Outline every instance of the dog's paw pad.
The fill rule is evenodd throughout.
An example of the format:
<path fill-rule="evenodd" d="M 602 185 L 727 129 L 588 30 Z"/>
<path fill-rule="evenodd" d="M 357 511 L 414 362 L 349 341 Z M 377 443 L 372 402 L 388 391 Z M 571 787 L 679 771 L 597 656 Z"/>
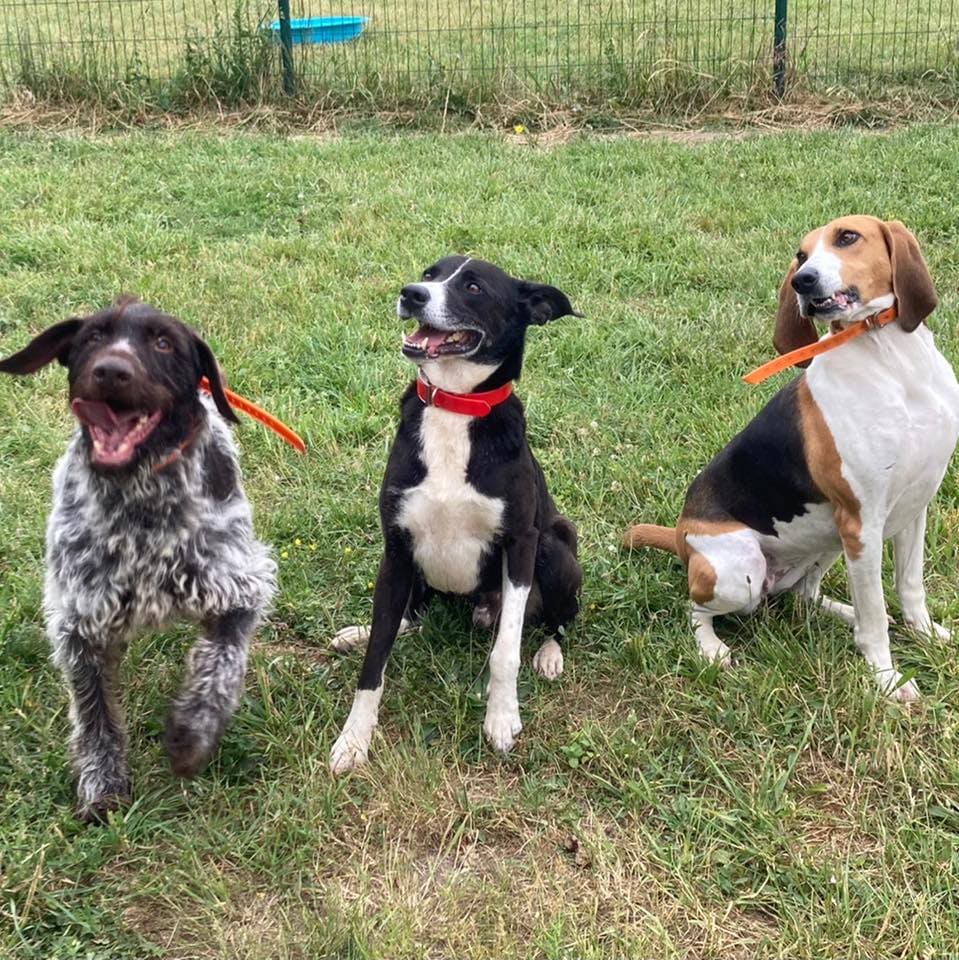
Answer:
<path fill-rule="evenodd" d="M 552 680 L 557 678 L 563 673 L 564 665 L 564 659 L 561 647 L 556 640 L 550 639 L 543 643 L 533 658 L 532 665 L 537 674 L 547 679 Z"/>
<path fill-rule="evenodd" d="M 331 641 L 331 646 L 339 652 L 347 652 L 356 648 L 364 644 L 368 641 L 370 630 L 369 626 L 355 625 L 351 625 L 343 628 L 337 632 Z"/>
<path fill-rule="evenodd" d="M 369 738 L 364 745 L 355 735 L 344 733 L 335 741 L 330 754 L 330 767 L 331 773 L 337 776 L 345 775 L 355 769 L 366 764 L 368 760 Z"/>
<path fill-rule="evenodd" d="M 518 711 L 502 710 L 488 710 L 484 724 L 484 733 L 488 741 L 495 750 L 505 753 L 510 751 L 514 746 L 516 738 L 523 728 Z"/>

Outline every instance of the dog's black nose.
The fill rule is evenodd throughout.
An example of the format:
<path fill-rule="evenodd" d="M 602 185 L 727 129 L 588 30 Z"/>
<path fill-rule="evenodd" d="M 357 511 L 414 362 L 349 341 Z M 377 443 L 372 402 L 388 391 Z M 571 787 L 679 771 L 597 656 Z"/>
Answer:
<path fill-rule="evenodd" d="M 797 271 L 792 280 L 792 286 L 795 291 L 800 294 L 810 294 L 817 286 L 819 282 L 819 277 L 817 271 L 810 269 Z"/>
<path fill-rule="evenodd" d="M 129 361 L 121 357 L 111 356 L 98 360 L 92 370 L 92 376 L 97 385 L 107 390 L 114 389 L 128 385 L 134 376 L 133 366 Z"/>
<path fill-rule="evenodd" d="M 419 308 L 425 305 L 430 299 L 430 292 L 424 287 L 417 284 L 412 284 L 404 287 L 401 291 L 401 298 L 408 307 L 413 308 Z"/>

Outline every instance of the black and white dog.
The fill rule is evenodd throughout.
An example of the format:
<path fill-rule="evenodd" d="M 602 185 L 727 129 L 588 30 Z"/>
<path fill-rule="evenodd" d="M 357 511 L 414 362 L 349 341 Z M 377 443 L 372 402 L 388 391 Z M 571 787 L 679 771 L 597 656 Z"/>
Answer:
<path fill-rule="evenodd" d="M 56 359 L 68 368 L 71 409 L 80 423 L 54 474 L 53 508 L 48 523 L 44 607 L 53 656 L 69 687 L 73 728 L 71 743 L 78 798 L 78 816 L 96 820 L 130 798 L 130 782 L 122 708 L 117 693 L 119 664 L 134 635 L 182 619 L 201 622 L 205 633 L 189 652 L 186 675 L 167 722 L 166 747 L 175 773 L 192 776 L 209 760 L 242 694 L 249 642 L 275 591 L 275 566 L 266 547 L 253 536 L 251 509 L 241 485 L 236 446 L 225 421 L 236 419 L 224 394 L 218 364 L 206 343 L 182 323 L 129 296 L 86 318 L 72 318 L 49 328 L 16 354 L 0 362 L 0 372 L 28 375 Z M 200 399 L 196 388 L 203 375 L 211 384 L 212 402 Z"/>
<path fill-rule="evenodd" d="M 331 771 L 341 774 L 366 761 L 382 695 L 385 664 L 397 635 L 409 629 L 435 592 L 469 596 L 474 602 L 474 622 L 488 626 L 500 620 L 490 659 L 490 677 L 484 733 L 496 750 L 509 751 L 522 727 L 518 707 L 517 682 L 523 621 L 540 620 L 550 633 L 533 660 L 535 670 L 551 679 L 563 672 L 563 654 L 556 638 L 577 614 L 581 579 L 575 526 L 555 509 L 541 469 L 527 443 L 523 406 L 512 393 L 512 382 L 520 376 L 527 327 L 575 314 L 566 295 L 554 287 L 515 279 L 490 263 L 453 255 L 425 270 L 421 282 L 403 287 L 397 307 L 400 318 L 415 318 L 422 326 L 403 341 L 403 353 L 419 367 L 418 378 L 402 396 L 400 427 L 391 450 L 379 499 L 385 548 L 374 592 L 372 626 L 341 629 L 332 644 L 341 651 L 368 642 L 352 710 L 331 752 Z"/>

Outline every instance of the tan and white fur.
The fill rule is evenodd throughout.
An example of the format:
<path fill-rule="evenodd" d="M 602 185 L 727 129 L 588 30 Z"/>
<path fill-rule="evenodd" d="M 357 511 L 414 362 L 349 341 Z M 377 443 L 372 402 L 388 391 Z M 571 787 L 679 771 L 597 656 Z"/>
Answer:
<path fill-rule="evenodd" d="M 687 566 L 694 632 L 704 657 L 728 666 L 731 653 L 712 627 L 715 615 L 754 610 L 764 597 L 792 589 L 853 626 L 856 644 L 872 668 L 881 689 L 900 702 L 918 697 L 916 682 L 904 679 L 892 662 L 881 572 L 884 540 L 893 540 L 896 588 L 906 626 L 947 639 L 949 632 L 930 617 L 923 582 L 923 546 L 927 507 L 940 486 L 959 437 L 959 385 L 925 321 L 937 304 L 937 296 L 916 240 L 901 223 L 854 215 L 837 220 L 806 235 L 781 288 L 775 343 L 781 354 L 817 340 L 814 318 L 831 321 L 824 337 L 895 304 L 899 318 L 812 360 L 805 372 L 786 386 L 692 484 L 676 529 L 639 524 L 626 533 L 626 544 L 656 546 L 676 552 Z M 845 558 L 852 606 L 821 595 L 821 577 L 842 554 Z"/>

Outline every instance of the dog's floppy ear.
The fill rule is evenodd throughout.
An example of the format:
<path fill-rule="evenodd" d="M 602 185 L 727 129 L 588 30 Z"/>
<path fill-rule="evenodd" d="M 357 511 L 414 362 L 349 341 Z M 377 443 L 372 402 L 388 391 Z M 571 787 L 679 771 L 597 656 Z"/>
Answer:
<path fill-rule="evenodd" d="M 889 221 L 881 224 L 891 261 L 893 289 L 897 301 L 898 319 L 901 327 L 908 332 L 912 332 L 931 314 L 939 302 L 936 291 L 918 243 L 912 233 L 900 221 Z"/>
<path fill-rule="evenodd" d="M 84 322 L 82 318 L 75 317 L 54 325 L 41 333 L 20 351 L 5 359 L 0 361 L 0 372 L 18 375 L 25 375 L 33 373 L 56 359 L 65 366 L 74 337 Z"/>
<path fill-rule="evenodd" d="M 229 403 L 224 391 L 223 379 L 219 365 L 210 348 L 202 338 L 195 331 L 191 331 L 194 343 L 199 359 L 201 374 L 206 377 L 210 385 L 212 397 L 219 412 L 227 420 L 233 423 L 239 423 L 239 420 Z"/>
<path fill-rule="evenodd" d="M 521 281 L 519 287 L 519 299 L 527 314 L 530 323 L 542 325 L 550 321 L 566 316 L 583 317 L 574 310 L 567 296 L 557 288 L 549 285 L 533 283 L 528 281 Z"/>
<path fill-rule="evenodd" d="M 794 259 L 781 286 L 779 293 L 779 303 L 773 343 L 778 353 L 783 354 L 818 341 L 816 328 L 810 318 L 801 316 L 796 295 L 791 285 L 798 266 Z M 810 361 L 806 361 L 798 366 L 807 366 Z"/>

